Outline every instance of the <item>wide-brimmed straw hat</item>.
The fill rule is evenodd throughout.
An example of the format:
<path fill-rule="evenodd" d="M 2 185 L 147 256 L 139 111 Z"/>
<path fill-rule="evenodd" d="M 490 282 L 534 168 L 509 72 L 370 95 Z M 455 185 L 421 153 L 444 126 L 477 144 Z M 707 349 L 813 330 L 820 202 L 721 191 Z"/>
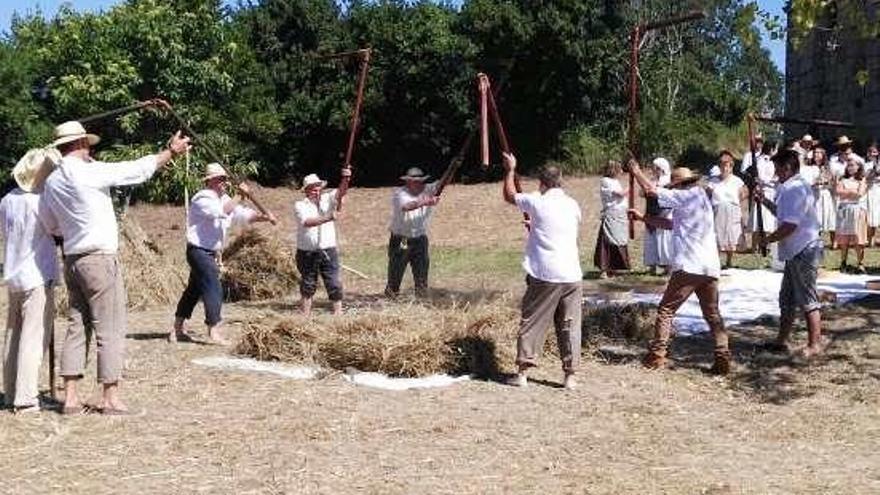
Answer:
<path fill-rule="evenodd" d="M 320 179 L 317 174 L 309 174 L 303 179 L 303 183 L 301 189 L 301 190 L 305 190 L 315 185 L 320 185 L 322 188 L 326 186 L 326 181 Z"/>
<path fill-rule="evenodd" d="M 218 163 L 209 163 L 206 167 L 205 174 L 202 180 L 207 181 L 215 178 L 222 177 L 228 177 L 226 170 Z"/>
<path fill-rule="evenodd" d="M 819 141 L 815 139 L 809 134 L 805 134 L 800 140 L 802 142 L 810 142 L 811 144 L 815 144 L 819 143 Z"/>
<path fill-rule="evenodd" d="M 420 168 L 416 167 L 410 167 L 406 172 L 406 174 L 400 177 L 401 180 L 408 181 L 426 181 L 430 176 L 426 175 Z"/>
<path fill-rule="evenodd" d="M 94 134 L 87 133 L 85 129 L 81 123 L 77 121 L 68 121 L 56 126 L 54 130 L 54 137 L 53 146 L 58 146 L 76 141 L 82 139 L 87 139 L 90 145 L 94 146 L 100 141 L 100 137 Z"/>
<path fill-rule="evenodd" d="M 847 136 L 843 135 L 837 139 L 835 145 L 839 147 L 842 146 L 852 145 L 853 141 L 848 138 Z"/>
<path fill-rule="evenodd" d="M 672 170 L 670 182 L 671 186 L 685 185 L 697 181 L 700 177 L 687 167 L 677 167 Z"/>
<path fill-rule="evenodd" d="M 27 192 L 32 192 L 41 187 L 45 180 L 61 160 L 61 154 L 56 148 L 49 147 L 43 148 L 31 149 L 18 161 L 12 171 L 12 175 L 19 188 Z"/>

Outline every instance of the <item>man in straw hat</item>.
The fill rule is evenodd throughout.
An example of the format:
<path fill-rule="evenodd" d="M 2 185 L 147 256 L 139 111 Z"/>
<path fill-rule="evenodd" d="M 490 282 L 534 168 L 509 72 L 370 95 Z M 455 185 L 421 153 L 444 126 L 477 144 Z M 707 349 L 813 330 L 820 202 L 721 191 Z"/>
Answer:
<path fill-rule="evenodd" d="M 539 173 L 539 193 L 517 193 L 515 183 L 516 158 L 511 154 L 503 153 L 503 162 L 505 169 L 503 192 L 506 201 L 516 206 L 529 217 L 529 228 L 523 265 L 527 274 L 526 281 L 527 287 L 521 303 L 521 317 L 517 345 L 517 373 L 507 382 L 514 386 L 526 386 L 528 369 L 537 365 L 537 360 L 542 352 L 547 329 L 553 322 L 564 375 L 563 387 L 570 389 L 576 386 L 574 377 L 581 358 L 582 276 L 578 245 L 578 236 L 581 213 L 578 203 L 562 190 L 561 171 L 555 166 L 544 167 Z"/>
<path fill-rule="evenodd" d="M 172 136 L 167 149 L 134 161 L 106 163 L 91 158 L 91 148 L 99 142 L 99 137 L 88 133 L 78 121 L 68 121 L 56 127 L 54 145 L 63 157 L 59 166 L 48 178 L 41 198 L 53 226 L 63 237 L 65 279 L 69 295 L 70 322 L 63 345 L 59 371 L 65 382 L 64 414 L 77 414 L 84 410 L 77 393 L 77 385 L 83 374 L 88 346 L 88 337 L 93 331 L 96 337 L 98 381 L 103 385 L 102 399 L 96 410 L 109 415 L 124 414 L 128 412 L 119 395 L 119 384 L 125 359 L 126 311 L 126 296 L 118 252 L 118 227 L 110 192 L 111 187 L 133 185 L 145 182 L 177 155 L 188 150 L 190 139 L 179 132 Z"/>
<path fill-rule="evenodd" d="M 208 163 L 203 181 L 206 186 L 192 197 L 187 217 L 186 246 L 186 257 L 190 270 L 188 283 L 177 305 L 174 325 L 168 337 L 170 342 L 193 340 L 184 328 L 184 322 L 190 318 L 200 298 L 205 307 L 205 321 L 209 338 L 216 343 L 227 344 L 220 331 L 222 320 L 221 313 L 223 294 L 220 278 L 220 258 L 228 230 L 234 224 L 249 224 L 257 222 L 276 220 L 271 213 L 264 215 L 240 204 L 241 200 L 249 197 L 250 189 L 243 183 L 236 186 L 240 194 L 233 199 L 225 192 L 230 177 L 219 163 Z"/>
<path fill-rule="evenodd" d="M 302 188 L 306 197 L 295 203 L 296 237 L 297 244 L 296 263 L 300 276 L 301 311 L 306 315 L 311 314 L 312 301 L 317 288 L 317 279 L 320 274 L 335 314 L 339 316 L 342 312 L 343 290 L 340 277 L 340 263 L 337 248 L 335 221 L 339 215 L 337 206 L 342 200 L 339 189 L 324 190 L 326 183 L 315 174 L 309 174 L 304 178 Z M 345 166 L 342 170 L 342 177 L 350 177 L 351 169 Z"/>
<path fill-rule="evenodd" d="M 864 168 L 866 163 L 864 159 L 853 151 L 853 146 L 854 142 L 846 136 L 842 134 L 835 143 L 838 152 L 832 155 L 829 160 L 829 168 L 836 178 L 841 178 L 845 173 L 847 164 L 850 160 L 854 160 Z"/>
<path fill-rule="evenodd" d="M 667 351 L 673 316 L 691 294 L 696 293 L 705 319 L 715 339 L 714 362 L 710 372 L 726 376 L 730 368 L 730 356 L 728 338 L 718 307 L 719 294 L 718 281 L 720 274 L 720 262 L 717 246 L 712 205 L 707 194 L 699 182 L 699 177 L 686 167 L 678 167 L 673 170 L 670 185 L 666 188 L 657 188 L 646 177 L 635 160 L 630 160 L 629 167 L 646 196 L 656 196 L 661 207 L 673 210 L 671 219 L 643 215 L 635 209 L 629 211 L 633 218 L 658 228 L 672 229 L 673 246 L 672 274 L 659 304 L 655 328 L 655 334 L 643 363 L 649 369 L 663 368 L 667 361 Z"/>
<path fill-rule="evenodd" d="M 768 345 L 769 350 L 787 351 L 797 309 L 803 310 L 808 329 L 808 344 L 804 351 L 807 357 L 820 353 L 825 344 L 821 336 L 821 304 L 818 299 L 816 284 L 819 267 L 822 261 L 823 245 L 819 235 L 820 228 L 811 185 L 799 175 L 800 160 L 796 151 L 784 150 L 773 157 L 780 183 L 775 203 L 765 198 L 757 191 L 757 200 L 765 203 L 778 218 L 779 227 L 764 239 L 764 243 L 779 243 L 779 256 L 786 263 L 779 295 L 780 317 L 780 328 L 776 341 Z"/>
<path fill-rule="evenodd" d="M 39 210 L 39 196 L 46 178 L 62 158 L 55 149 L 32 149 L 17 163 L 12 172 L 13 177 L 18 186 L 0 200 L 0 223 L 5 241 L 3 275 L 8 294 L 6 351 L 3 381 L 5 404 L 17 412 L 39 412 L 38 388 L 39 373 L 42 357 L 48 348 L 54 328 L 54 286 L 58 273 L 55 243 L 50 232 L 42 223 Z"/>
<path fill-rule="evenodd" d="M 429 254 L 428 228 L 434 207 L 440 199 L 435 194 L 438 182 L 426 183 L 428 177 L 419 167 L 411 167 L 400 179 L 404 181 L 405 185 L 395 189 L 392 196 L 392 214 L 390 226 L 390 237 L 388 251 L 388 276 L 385 294 L 391 298 L 398 295 L 407 264 L 411 264 L 416 294 L 419 298 L 426 296 L 428 288 Z"/>

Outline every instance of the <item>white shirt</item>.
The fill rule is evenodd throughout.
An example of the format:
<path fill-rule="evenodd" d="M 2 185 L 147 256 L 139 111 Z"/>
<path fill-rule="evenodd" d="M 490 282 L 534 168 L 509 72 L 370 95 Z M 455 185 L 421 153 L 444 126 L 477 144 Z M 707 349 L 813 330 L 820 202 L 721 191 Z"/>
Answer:
<path fill-rule="evenodd" d="M 306 220 L 313 219 L 327 215 L 336 208 L 336 189 L 322 191 L 317 205 L 309 199 L 305 198 L 295 203 L 294 210 L 297 229 L 296 237 L 297 241 L 297 250 L 314 251 L 336 247 L 335 221 L 326 222 L 318 226 L 308 227 L 304 225 Z"/>
<path fill-rule="evenodd" d="M 723 180 L 719 177 L 709 182 L 709 186 L 712 191 L 712 205 L 718 205 L 724 203 L 736 205 L 740 205 L 740 190 L 744 186 L 744 182 L 738 177 L 731 174 L 728 178 Z"/>
<path fill-rule="evenodd" d="M 212 189 L 203 189 L 193 196 L 188 213 L 186 238 L 188 243 L 207 250 L 217 251 L 223 248 L 228 231 L 233 224 L 247 224 L 257 215 L 255 211 L 240 204 L 235 207 L 229 214 L 224 213 L 224 208 L 227 203 L 232 200 L 226 193 L 220 196 Z"/>
<path fill-rule="evenodd" d="M 769 156 L 760 152 L 756 152 L 755 154 L 758 165 L 758 174 L 763 180 L 769 176 L 771 179 L 775 174 L 775 168 Z M 752 159 L 751 152 L 746 152 L 742 160 L 740 169 L 741 173 L 745 173 L 752 165 Z"/>
<path fill-rule="evenodd" d="M 820 167 L 815 165 L 805 165 L 800 167 L 799 175 L 808 185 L 812 187 L 814 185 L 820 174 Z"/>
<path fill-rule="evenodd" d="M 55 245 L 53 239 L 39 218 L 40 198 L 39 194 L 26 192 L 17 187 L 0 200 L 0 222 L 2 222 L 3 236 L 5 240 L 3 278 L 9 290 L 16 292 L 30 290 L 41 286 L 54 284 L 58 276 L 58 270 Z"/>
<path fill-rule="evenodd" d="M 624 190 L 619 180 L 607 177 L 602 177 L 600 181 L 600 194 L 603 210 L 621 210 L 626 211 L 628 207 L 628 198 L 622 194 Z"/>
<path fill-rule="evenodd" d="M 150 155 L 134 161 L 110 163 L 95 161 L 87 162 L 72 156 L 64 157 L 59 166 L 47 179 L 41 199 L 48 210 L 47 223 L 53 231 L 59 231 L 64 240 L 63 253 L 69 255 L 96 252 L 115 254 L 118 249 L 118 227 L 110 192 L 110 187 L 133 185 L 143 183 L 153 175 L 157 168 L 156 156 Z"/>
<path fill-rule="evenodd" d="M 695 186 L 687 189 L 657 189 L 658 201 L 661 207 L 672 209 L 672 224 L 673 248 L 672 271 L 682 270 L 688 273 L 716 278 L 720 277 L 720 261 L 718 253 L 712 206 L 707 195 L 701 187 Z"/>
<path fill-rule="evenodd" d="M 799 175 L 795 175 L 779 185 L 776 200 L 777 209 L 776 213 L 778 224 L 787 223 L 797 225 L 795 231 L 787 237 L 779 242 L 778 253 L 780 260 L 785 261 L 790 260 L 808 246 L 819 240 L 819 233 L 820 227 L 815 207 L 815 199 L 810 184 Z"/>
<path fill-rule="evenodd" d="M 581 217 L 581 211 L 577 202 L 566 194 L 561 188 L 552 188 L 543 193 L 518 193 L 513 197 L 519 209 L 530 216 L 530 230 L 527 238 L 523 268 L 532 277 L 542 281 L 556 283 L 569 283 L 580 282 L 583 276 L 580 263 L 578 245 L 578 234 Z"/>
<path fill-rule="evenodd" d="M 404 205 L 430 196 L 434 196 L 439 182 L 434 182 L 426 185 L 424 189 L 419 195 L 412 195 L 405 185 L 395 189 L 392 196 L 392 214 L 390 230 L 393 234 L 410 238 L 419 237 L 427 234 L 430 221 L 433 211 L 433 206 L 423 206 L 407 211 L 402 210 Z"/>

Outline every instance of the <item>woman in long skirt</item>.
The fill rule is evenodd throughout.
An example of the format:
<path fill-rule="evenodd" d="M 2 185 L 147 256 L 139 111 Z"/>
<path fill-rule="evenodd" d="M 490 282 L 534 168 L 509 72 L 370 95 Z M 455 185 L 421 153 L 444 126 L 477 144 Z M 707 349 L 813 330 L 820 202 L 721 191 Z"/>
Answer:
<path fill-rule="evenodd" d="M 628 241 L 628 218 L 627 214 L 628 206 L 628 189 L 624 188 L 618 178 L 622 173 L 621 163 L 614 161 L 609 161 L 603 169 L 603 176 L 600 181 L 600 197 L 602 204 L 601 222 L 594 257 L 594 264 L 600 271 L 600 277 L 605 278 L 612 276 L 619 270 L 630 270 L 630 264 L 627 245 Z"/>
<path fill-rule="evenodd" d="M 647 225 L 643 239 L 643 261 L 651 275 L 655 275 L 658 268 L 662 268 L 667 274 L 672 257 L 672 230 L 655 228 Z M 670 180 L 671 166 L 668 160 L 660 157 L 653 159 L 650 178 L 657 187 L 664 187 L 668 185 Z M 646 197 L 647 214 L 671 219 L 671 210 L 660 208 L 656 197 Z"/>
<path fill-rule="evenodd" d="M 813 150 L 813 158 L 812 162 L 814 166 L 818 167 L 818 173 L 813 182 L 813 187 L 816 204 L 816 209 L 819 220 L 820 230 L 820 235 L 825 232 L 829 232 L 831 249 L 836 249 L 837 247 L 835 236 L 837 211 L 835 188 L 835 179 L 830 167 L 827 156 L 827 152 L 824 148 L 818 147 Z"/>
<path fill-rule="evenodd" d="M 878 245 L 874 239 L 877 227 L 880 227 L 880 152 L 876 144 L 872 144 L 867 150 L 865 169 L 866 180 L 868 188 L 867 197 L 867 213 L 868 219 L 867 242 L 867 246 Z"/>
<path fill-rule="evenodd" d="M 748 192 L 743 181 L 733 173 L 733 156 L 729 151 L 723 150 L 720 157 L 720 176 L 709 182 L 708 187 L 711 192 L 713 208 L 715 215 L 715 225 L 718 249 L 725 257 L 724 268 L 730 268 L 732 264 L 732 258 L 739 245 L 743 234 L 742 229 L 742 214 L 741 205 L 748 197 Z"/>
<path fill-rule="evenodd" d="M 837 233 L 837 242 L 842 250 L 840 270 L 847 271 L 847 260 L 849 247 L 854 247 L 857 259 L 857 272 L 862 273 L 866 272 L 863 265 L 864 250 L 867 240 L 867 213 L 864 200 L 867 193 L 867 188 L 862 163 L 851 158 L 847 163 L 843 177 L 838 181 L 836 189 L 838 204 Z"/>

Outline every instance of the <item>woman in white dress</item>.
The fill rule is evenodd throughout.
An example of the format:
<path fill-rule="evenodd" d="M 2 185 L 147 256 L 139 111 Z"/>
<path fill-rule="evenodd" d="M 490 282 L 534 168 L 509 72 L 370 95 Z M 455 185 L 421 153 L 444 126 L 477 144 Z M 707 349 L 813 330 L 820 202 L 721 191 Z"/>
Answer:
<path fill-rule="evenodd" d="M 733 256 L 741 242 L 743 234 L 742 223 L 743 223 L 741 205 L 748 197 L 748 191 L 743 181 L 733 173 L 734 159 L 731 153 L 727 150 L 723 150 L 720 156 L 720 176 L 712 179 L 708 184 L 708 188 L 711 195 L 714 213 L 716 235 L 719 252 L 725 256 L 724 268 L 731 268 Z"/>
<path fill-rule="evenodd" d="M 874 239 L 877 227 L 880 227 L 880 151 L 875 143 L 868 147 L 866 157 L 865 172 L 868 189 L 867 196 L 867 212 L 868 218 L 867 241 L 867 246 L 874 246 L 878 245 Z"/>
<path fill-rule="evenodd" d="M 856 271 L 860 273 L 866 273 L 863 265 L 864 249 L 867 242 L 867 214 L 864 198 L 867 193 L 867 186 L 864 176 L 863 163 L 851 158 L 847 162 L 843 177 L 837 182 L 836 189 L 838 201 L 837 240 L 842 252 L 840 270 L 847 271 L 847 260 L 849 247 L 853 247 L 856 251 L 857 263 Z"/>
<path fill-rule="evenodd" d="M 646 225 L 645 234 L 643 240 L 643 261 L 651 275 L 656 275 L 658 267 L 663 269 L 667 275 L 672 256 L 672 230 L 655 228 Z M 664 187 L 668 185 L 670 180 L 671 166 L 667 159 L 659 157 L 653 159 L 650 178 L 653 184 L 659 187 Z M 671 210 L 660 208 L 655 197 L 646 197 L 647 214 L 671 219 Z"/>
<path fill-rule="evenodd" d="M 819 220 L 820 230 L 820 235 L 825 232 L 829 232 L 831 249 L 836 249 L 837 247 L 835 236 L 837 211 L 835 189 L 835 178 L 829 163 L 825 148 L 818 147 L 813 150 L 813 166 L 818 167 L 818 173 L 813 181 L 813 188 L 816 201 L 816 209 Z"/>

